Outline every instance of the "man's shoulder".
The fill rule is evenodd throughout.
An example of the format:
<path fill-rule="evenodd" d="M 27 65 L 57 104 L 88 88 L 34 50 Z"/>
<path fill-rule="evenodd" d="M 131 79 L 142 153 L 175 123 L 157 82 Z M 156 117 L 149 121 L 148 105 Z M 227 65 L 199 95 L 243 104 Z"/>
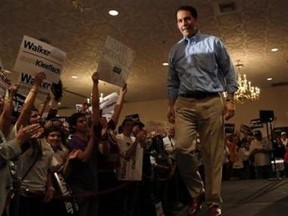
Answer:
<path fill-rule="evenodd" d="M 183 46 L 185 39 L 183 38 L 181 39 L 177 42 L 171 47 L 170 52 L 171 53 L 175 52 L 178 48 L 179 50 L 179 47 Z"/>
<path fill-rule="evenodd" d="M 207 34 L 203 33 L 198 33 L 199 42 L 200 41 L 206 41 L 206 40 L 215 42 L 216 41 L 221 41 L 221 39 L 217 36 Z"/>

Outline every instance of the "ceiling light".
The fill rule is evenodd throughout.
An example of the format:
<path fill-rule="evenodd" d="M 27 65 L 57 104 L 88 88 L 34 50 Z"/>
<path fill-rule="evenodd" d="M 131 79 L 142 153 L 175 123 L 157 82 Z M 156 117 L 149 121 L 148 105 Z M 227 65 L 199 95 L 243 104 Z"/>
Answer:
<path fill-rule="evenodd" d="M 116 10 L 110 10 L 109 13 L 111 16 L 116 16 L 120 13 Z"/>
<path fill-rule="evenodd" d="M 272 48 L 271 51 L 273 52 L 277 52 L 278 50 L 278 48 Z"/>
<path fill-rule="evenodd" d="M 167 66 L 170 65 L 166 62 L 162 63 L 163 66 Z"/>
<path fill-rule="evenodd" d="M 267 81 L 271 81 L 272 79 L 270 76 L 268 79 L 267 77 Z"/>
<path fill-rule="evenodd" d="M 77 76 L 71 76 L 72 79 L 77 79 L 79 77 Z"/>

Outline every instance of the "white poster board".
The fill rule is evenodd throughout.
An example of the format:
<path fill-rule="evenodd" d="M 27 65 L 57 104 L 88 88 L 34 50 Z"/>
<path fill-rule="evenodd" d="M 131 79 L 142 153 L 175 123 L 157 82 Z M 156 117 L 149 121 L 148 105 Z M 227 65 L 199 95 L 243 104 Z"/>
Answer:
<path fill-rule="evenodd" d="M 130 68 L 135 58 L 135 52 L 130 48 L 120 42 L 109 36 L 107 38 L 99 61 L 97 70 L 99 74 L 100 80 L 113 84 L 118 86 L 123 87 L 127 80 Z"/>
<path fill-rule="evenodd" d="M 66 57 L 66 53 L 61 50 L 50 45 L 46 43 L 24 35 L 16 61 L 14 68 L 14 70 L 21 73 L 30 74 L 34 76 L 39 72 L 44 72 L 46 75 L 46 79 L 54 83 L 58 83 L 61 71 L 62 71 L 63 64 Z"/>
<path fill-rule="evenodd" d="M 3 96 L 5 94 L 6 90 L 9 86 L 10 81 L 9 80 L 5 74 L 4 72 L 5 70 L 2 63 L 1 58 L 0 59 L 0 96 Z"/>
<path fill-rule="evenodd" d="M 27 96 L 35 80 L 33 75 L 26 73 L 20 73 L 19 80 L 18 78 L 18 83 L 19 87 L 17 92 L 22 95 L 25 96 Z M 48 93 L 50 92 L 50 88 L 52 84 L 51 82 L 47 80 L 43 80 L 37 92 L 37 97 L 42 100 L 46 98 Z"/>
<path fill-rule="evenodd" d="M 112 93 L 106 96 L 102 99 L 100 97 L 100 103 L 99 107 L 100 105 L 100 110 L 102 110 L 102 115 L 107 114 L 112 112 L 113 113 L 115 106 L 119 97 L 119 95 L 115 92 L 113 93 Z"/>
<path fill-rule="evenodd" d="M 3 71 L 4 73 L 4 69 L 1 58 L 0 59 L 0 71 Z"/>

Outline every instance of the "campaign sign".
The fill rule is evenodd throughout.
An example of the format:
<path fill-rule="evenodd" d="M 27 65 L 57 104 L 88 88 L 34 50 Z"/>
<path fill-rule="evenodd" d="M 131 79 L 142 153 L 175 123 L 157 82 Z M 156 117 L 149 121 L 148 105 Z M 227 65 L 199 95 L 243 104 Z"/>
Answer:
<path fill-rule="evenodd" d="M 5 70 L 2 63 L 2 62 L 0 57 L 0 96 L 3 96 L 6 91 L 6 90 L 9 86 L 10 82 L 8 78 L 7 77 L 4 72 Z"/>
<path fill-rule="evenodd" d="M 58 83 L 61 71 L 63 66 L 64 60 L 66 57 L 66 53 L 61 50 L 50 45 L 46 43 L 24 35 L 20 48 L 16 61 L 14 68 L 15 71 L 22 73 L 30 74 L 34 76 L 39 72 L 44 72 L 46 75 L 46 79 L 54 83 Z"/>
<path fill-rule="evenodd" d="M 108 36 L 105 43 L 98 65 L 98 69 L 97 70 L 99 74 L 100 79 L 103 81 L 122 87 L 127 81 L 130 68 L 135 58 L 135 52 L 131 49 L 120 42 L 109 36 Z"/>
<path fill-rule="evenodd" d="M 27 96 L 31 88 L 35 81 L 34 76 L 33 76 L 30 74 L 24 73 L 20 73 L 19 79 L 18 82 L 19 87 L 17 92 L 22 95 L 25 96 Z M 40 86 L 38 92 L 37 90 L 37 95 L 39 99 L 43 99 L 44 100 L 47 96 L 47 95 L 50 91 L 51 86 L 52 84 L 51 82 L 47 80 L 43 80 L 43 81 Z"/>
<path fill-rule="evenodd" d="M 113 93 L 112 93 L 106 96 L 102 99 L 100 98 L 99 104 L 100 108 L 101 111 L 102 109 L 102 115 L 105 114 L 107 114 L 113 112 L 116 104 L 119 97 L 119 95 L 115 92 Z"/>
<path fill-rule="evenodd" d="M 1 58 L 0 59 L 0 71 L 3 71 L 4 73 L 4 69 Z"/>
<path fill-rule="evenodd" d="M 6 75 L 1 71 L 0 72 L 0 96 L 3 96 L 6 91 L 7 88 L 8 90 L 10 83 L 10 82 Z"/>
<path fill-rule="evenodd" d="M 263 128 L 263 124 L 261 120 L 262 119 L 254 119 L 250 120 L 250 128 L 252 129 Z"/>
<path fill-rule="evenodd" d="M 22 110 L 24 104 L 25 98 L 26 97 L 17 93 L 16 94 L 13 99 L 13 107 L 12 116 L 13 116 L 17 118 L 18 118 L 18 117 L 20 114 Z"/>

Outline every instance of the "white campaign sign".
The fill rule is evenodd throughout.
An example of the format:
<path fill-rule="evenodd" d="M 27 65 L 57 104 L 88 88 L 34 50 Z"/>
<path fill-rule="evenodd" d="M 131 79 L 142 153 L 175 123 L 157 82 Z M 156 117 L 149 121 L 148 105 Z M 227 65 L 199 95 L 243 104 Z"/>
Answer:
<path fill-rule="evenodd" d="M 6 90 L 9 86 L 9 80 L 5 74 L 4 72 L 5 70 L 2 63 L 1 58 L 0 59 L 0 96 L 3 96 Z"/>
<path fill-rule="evenodd" d="M 100 110 L 102 110 L 102 114 L 107 114 L 112 112 L 113 113 L 117 100 L 118 100 L 119 96 L 115 91 L 114 93 L 112 93 L 108 95 L 102 99 L 100 97 Z"/>
<path fill-rule="evenodd" d="M 1 58 L 0 59 L 0 71 L 3 71 L 4 73 L 4 69 Z"/>
<path fill-rule="evenodd" d="M 39 72 L 44 72 L 46 75 L 46 79 L 54 83 L 58 83 L 61 71 L 62 71 L 63 64 L 66 57 L 66 53 L 57 48 L 54 47 L 46 43 L 24 35 L 18 55 L 15 63 L 14 70 L 21 73 L 30 74 L 34 76 Z"/>
<path fill-rule="evenodd" d="M 99 74 L 100 79 L 109 83 L 122 87 L 127 81 L 130 68 L 135 58 L 135 52 L 131 49 L 120 42 L 109 36 L 108 36 L 106 40 L 102 54 L 99 61 L 97 70 Z"/>
<path fill-rule="evenodd" d="M 35 80 L 34 78 L 35 77 L 30 74 L 24 73 L 20 73 L 19 80 L 19 84 L 18 82 L 19 87 L 17 92 L 22 95 L 24 96 L 28 95 L 29 92 Z M 46 80 L 43 80 L 38 91 L 37 90 L 37 95 L 41 100 L 46 98 L 48 93 L 50 92 L 50 88 L 52 84 L 52 83 Z"/>

